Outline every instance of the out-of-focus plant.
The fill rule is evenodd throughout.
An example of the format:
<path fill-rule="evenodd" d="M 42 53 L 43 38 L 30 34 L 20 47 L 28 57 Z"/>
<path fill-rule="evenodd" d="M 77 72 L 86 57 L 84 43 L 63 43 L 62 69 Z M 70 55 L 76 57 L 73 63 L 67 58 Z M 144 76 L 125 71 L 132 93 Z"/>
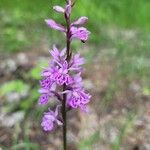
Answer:
<path fill-rule="evenodd" d="M 145 96 L 149 96 L 150 94 L 150 87 L 144 87 L 143 89 L 143 93 Z"/>
<path fill-rule="evenodd" d="M 30 70 L 29 75 L 30 77 L 36 80 L 40 80 L 41 78 L 40 73 L 42 70 L 41 66 L 47 66 L 47 62 L 45 61 L 40 61 L 42 62 L 38 62 L 40 63 L 38 64 L 33 68 Z"/>
<path fill-rule="evenodd" d="M 2 86 L 1 85 L 0 91 L 0 95 L 5 95 L 11 92 L 15 92 L 20 93 L 28 89 L 29 87 L 29 86 L 20 80 L 13 80 L 15 81 L 11 81 L 7 83 Z"/>

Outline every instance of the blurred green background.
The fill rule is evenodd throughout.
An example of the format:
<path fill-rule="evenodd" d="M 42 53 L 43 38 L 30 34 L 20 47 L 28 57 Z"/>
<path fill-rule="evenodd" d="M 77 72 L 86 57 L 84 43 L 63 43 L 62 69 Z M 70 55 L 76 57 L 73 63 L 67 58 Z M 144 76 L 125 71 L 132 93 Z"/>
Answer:
<path fill-rule="evenodd" d="M 150 145 L 150 141 L 147 141 L 147 133 L 150 132 L 147 126 L 150 120 L 147 107 L 150 103 L 150 82 L 149 80 L 150 74 L 150 1 L 149 0 L 77 0 L 73 9 L 72 20 L 76 19 L 80 16 L 86 16 L 90 19 L 86 26 L 90 30 L 91 34 L 88 44 L 83 44 L 77 41 L 73 42 L 72 46 L 75 51 L 79 50 L 83 56 L 87 58 L 86 70 L 83 76 L 85 81 L 85 86 L 93 96 L 90 107 L 95 118 L 96 126 L 89 123 L 90 131 L 87 137 L 82 131 L 85 130 L 83 115 L 88 120 L 92 117 L 90 113 L 89 117 L 76 112 L 78 120 L 79 124 L 72 127 L 77 129 L 74 135 L 70 134 L 72 141 L 70 141 L 71 150 L 76 149 L 87 150 L 108 149 L 112 150 L 141 148 L 141 145 L 149 149 L 145 144 Z M 42 113 L 46 108 L 42 108 L 37 105 L 37 101 L 39 96 L 38 91 L 38 81 L 40 78 L 41 66 L 46 66 L 49 59 L 48 49 L 50 49 L 54 43 L 58 45 L 62 49 L 65 45 L 63 37 L 58 31 L 53 31 L 45 25 L 44 19 L 52 18 L 64 24 L 63 16 L 51 10 L 53 5 L 64 5 L 65 0 L 0 0 L 0 114 L 0 149 L 26 150 L 35 149 L 43 150 L 60 149 L 61 131 L 48 135 L 42 132 L 39 124 Z M 137 133 L 142 138 L 138 139 L 133 133 Z M 141 136 L 141 131 L 137 130 L 138 127 L 144 129 Z M 134 141 L 129 139 L 130 135 L 132 134 Z M 147 122 L 141 122 L 147 117 Z M 69 119 L 76 116 L 72 114 Z M 104 119 L 109 116 L 111 117 L 107 120 Z M 123 147 L 128 144 L 129 148 Z M 107 140 L 111 135 L 112 139 Z M 76 134 L 77 139 L 73 139 Z M 56 138 L 58 142 L 54 142 Z"/>

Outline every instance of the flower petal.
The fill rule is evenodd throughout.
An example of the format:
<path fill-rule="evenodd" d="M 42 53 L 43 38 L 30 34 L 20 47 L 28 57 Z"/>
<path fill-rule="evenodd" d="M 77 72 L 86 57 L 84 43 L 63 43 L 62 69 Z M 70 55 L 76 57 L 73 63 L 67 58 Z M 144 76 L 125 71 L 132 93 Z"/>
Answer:
<path fill-rule="evenodd" d="M 65 13 L 66 17 L 67 15 L 67 19 L 70 15 L 71 13 L 71 5 L 69 3 L 67 6 L 66 4 Z"/>
<path fill-rule="evenodd" d="M 79 19 L 72 23 L 72 25 L 82 25 L 86 23 L 88 19 L 89 18 L 82 16 L 84 17 L 80 17 Z"/>
<path fill-rule="evenodd" d="M 37 91 L 41 94 L 47 94 L 49 91 L 46 89 L 45 89 L 42 88 Z"/>
<path fill-rule="evenodd" d="M 57 118 L 56 123 L 60 126 L 62 126 L 64 124 L 59 120 Z"/>
<path fill-rule="evenodd" d="M 64 27 L 61 25 L 55 22 L 54 20 L 50 19 L 46 19 L 45 21 L 49 27 L 52 27 L 50 28 L 54 29 L 64 32 L 66 31 Z"/>
<path fill-rule="evenodd" d="M 64 8 L 63 8 L 60 6 L 54 6 L 53 8 L 56 12 L 60 13 L 64 13 L 65 12 Z"/>
<path fill-rule="evenodd" d="M 73 27 L 72 26 L 71 31 L 72 36 L 71 37 L 72 39 L 75 38 L 79 39 L 83 42 L 87 41 L 88 38 L 90 33 L 86 28 L 82 27 L 79 28 Z"/>

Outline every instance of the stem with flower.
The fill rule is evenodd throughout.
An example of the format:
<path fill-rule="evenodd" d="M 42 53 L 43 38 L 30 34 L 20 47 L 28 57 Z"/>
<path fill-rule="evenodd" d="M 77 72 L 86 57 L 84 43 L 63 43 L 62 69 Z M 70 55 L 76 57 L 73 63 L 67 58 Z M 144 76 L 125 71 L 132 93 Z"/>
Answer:
<path fill-rule="evenodd" d="M 73 39 L 78 39 L 85 43 L 87 40 L 90 33 L 87 29 L 83 27 L 79 27 L 87 22 L 88 18 L 86 17 L 81 17 L 72 23 L 70 19 L 72 8 L 75 3 L 72 4 L 71 0 L 66 0 L 66 5 L 64 9 L 60 6 L 54 6 L 53 9 L 59 13 L 63 13 L 66 23 L 66 27 L 60 24 L 55 22 L 54 20 L 50 19 L 45 20 L 48 26 L 53 29 L 58 30 L 65 33 L 66 37 L 66 47 L 60 52 L 57 47 L 53 45 L 53 50 L 49 51 L 52 57 L 48 67 L 43 70 L 42 75 L 43 79 L 39 82 L 41 87 L 39 91 L 41 95 L 39 99 L 39 105 L 47 105 L 52 97 L 56 97 L 59 103 L 56 107 L 55 111 L 50 110 L 44 114 L 41 125 L 45 131 L 50 131 L 54 129 L 58 125 L 63 125 L 63 146 L 64 150 L 68 149 L 67 148 L 67 136 L 66 138 L 67 130 L 67 126 L 66 115 L 68 111 L 74 109 L 79 108 L 84 111 L 87 111 L 87 107 L 86 107 L 89 102 L 91 97 L 84 89 L 81 74 L 84 69 L 80 66 L 84 64 L 84 58 L 80 57 L 80 54 L 72 54 L 72 50 L 70 46 Z M 59 90 L 62 89 L 62 91 Z"/>

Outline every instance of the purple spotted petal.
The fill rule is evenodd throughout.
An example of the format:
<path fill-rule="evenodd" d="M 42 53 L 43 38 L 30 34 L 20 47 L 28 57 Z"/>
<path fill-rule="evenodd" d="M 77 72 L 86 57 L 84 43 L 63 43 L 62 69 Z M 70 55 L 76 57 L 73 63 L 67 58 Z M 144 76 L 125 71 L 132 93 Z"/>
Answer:
<path fill-rule="evenodd" d="M 49 109 L 49 111 L 43 114 L 45 115 L 43 116 L 41 125 L 43 128 L 43 130 L 48 131 L 52 131 L 57 123 L 57 125 L 62 125 L 62 123 L 58 118 L 58 111 L 57 113 L 58 109 L 58 106 L 55 111 L 53 111 Z"/>
<path fill-rule="evenodd" d="M 86 28 L 82 27 L 78 28 L 72 27 L 71 30 L 72 38 L 71 36 L 72 39 L 75 38 L 79 39 L 84 42 L 87 41 L 90 33 Z"/>
<path fill-rule="evenodd" d="M 40 96 L 39 100 L 38 104 L 39 102 L 39 105 L 46 105 L 48 102 L 48 95 L 46 94 L 44 94 Z"/>

